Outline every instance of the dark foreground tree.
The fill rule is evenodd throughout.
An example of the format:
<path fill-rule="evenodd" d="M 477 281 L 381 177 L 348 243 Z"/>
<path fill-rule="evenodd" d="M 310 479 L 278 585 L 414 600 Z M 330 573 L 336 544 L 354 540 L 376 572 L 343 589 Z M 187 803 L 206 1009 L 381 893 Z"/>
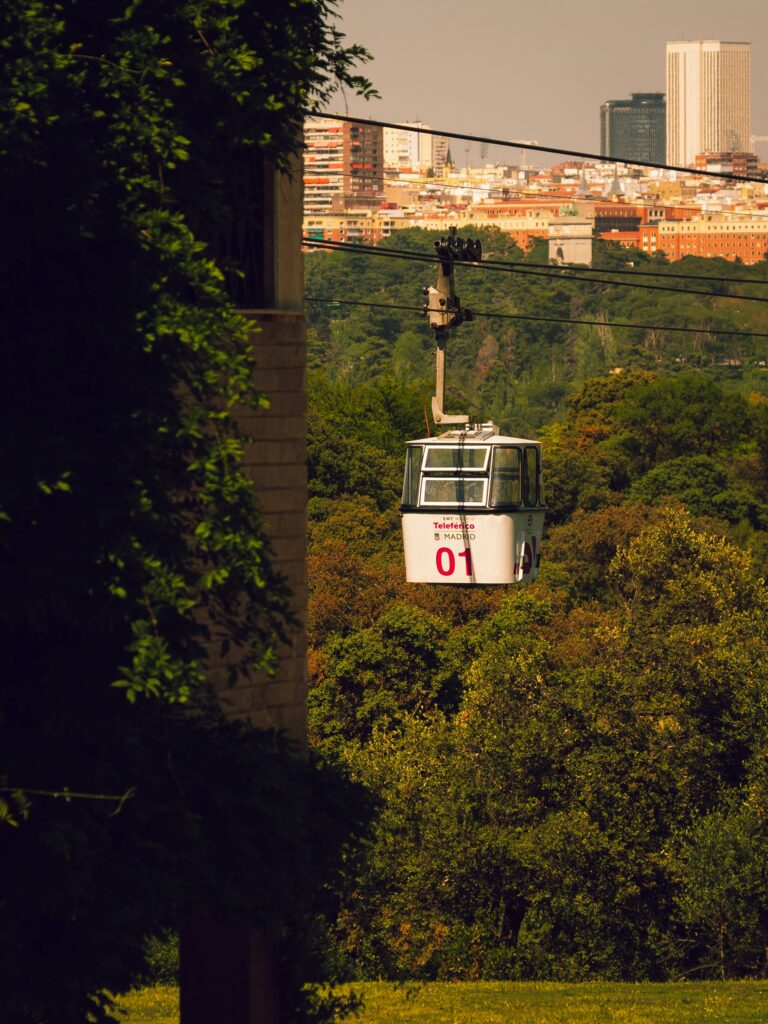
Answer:
<path fill-rule="evenodd" d="M 313 858 L 328 865 L 344 834 L 343 814 L 322 842 L 297 826 L 317 776 L 286 761 L 287 753 L 202 711 L 206 660 L 217 643 L 231 643 L 242 652 L 242 669 L 269 667 L 289 609 L 286 589 L 271 569 L 260 517 L 242 468 L 243 443 L 230 410 L 262 401 L 250 360 L 249 325 L 230 303 L 222 268 L 203 240 L 234 215 L 234 169 L 268 158 L 285 167 L 300 146 L 300 120 L 340 80 L 364 92 L 368 84 L 350 71 L 364 51 L 346 46 L 330 24 L 332 0 L 290 0 L 282 5 L 238 0 L 11 2 L 0 13 L 2 196 L 2 399 L 0 403 L 0 546 L 3 580 L 0 698 L 0 867 L 4 880 L 0 903 L 0 1020 L 62 1022 L 107 1018 L 99 990 L 127 985 L 146 931 L 174 922 L 189 899 L 212 892 L 222 913 L 238 911 L 274 924 L 282 895 L 310 879 Z M 270 817 L 278 803 L 284 810 L 281 838 Z M 276 866 L 294 861 L 295 870 L 281 876 Z M 123 802 L 73 795 L 128 796 Z M 194 722 L 177 704 L 196 705 Z"/>

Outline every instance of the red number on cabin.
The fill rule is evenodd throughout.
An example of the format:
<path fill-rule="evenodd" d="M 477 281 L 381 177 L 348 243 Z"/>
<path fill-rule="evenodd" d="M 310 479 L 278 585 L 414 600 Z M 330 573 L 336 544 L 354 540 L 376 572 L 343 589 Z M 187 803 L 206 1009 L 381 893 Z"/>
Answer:
<path fill-rule="evenodd" d="M 455 558 L 451 548 L 442 547 L 437 550 L 436 557 L 436 564 L 438 572 L 444 576 L 448 576 L 453 575 L 455 568 Z M 443 568 L 443 556 L 447 555 L 448 568 Z"/>
<path fill-rule="evenodd" d="M 456 567 L 456 559 L 452 550 L 446 547 L 440 547 L 436 553 L 436 567 L 441 576 L 450 576 L 454 574 Z M 471 553 L 469 547 L 463 551 L 458 553 L 458 557 L 465 559 L 466 569 L 466 575 L 471 577 L 472 573 Z"/>

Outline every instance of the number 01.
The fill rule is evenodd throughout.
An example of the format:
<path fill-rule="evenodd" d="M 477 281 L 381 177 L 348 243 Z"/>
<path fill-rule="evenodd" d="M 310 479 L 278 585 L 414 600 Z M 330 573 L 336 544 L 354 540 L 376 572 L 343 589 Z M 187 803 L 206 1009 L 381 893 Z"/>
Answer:
<path fill-rule="evenodd" d="M 456 558 L 452 550 L 446 547 L 440 547 L 436 553 L 436 563 L 437 571 L 443 576 L 452 576 L 456 569 Z M 472 573 L 471 553 L 469 547 L 458 553 L 458 557 L 465 560 L 466 575 L 471 577 Z"/>

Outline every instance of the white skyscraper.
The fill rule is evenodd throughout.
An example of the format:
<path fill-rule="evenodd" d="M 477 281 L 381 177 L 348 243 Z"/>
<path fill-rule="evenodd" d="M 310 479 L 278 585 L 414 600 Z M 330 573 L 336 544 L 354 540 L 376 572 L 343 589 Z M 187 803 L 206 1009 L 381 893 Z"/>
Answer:
<path fill-rule="evenodd" d="M 707 40 L 670 42 L 666 44 L 667 122 L 667 162 L 676 165 L 693 166 L 697 154 L 705 152 L 747 152 L 750 147 L 750 43 Z"/>

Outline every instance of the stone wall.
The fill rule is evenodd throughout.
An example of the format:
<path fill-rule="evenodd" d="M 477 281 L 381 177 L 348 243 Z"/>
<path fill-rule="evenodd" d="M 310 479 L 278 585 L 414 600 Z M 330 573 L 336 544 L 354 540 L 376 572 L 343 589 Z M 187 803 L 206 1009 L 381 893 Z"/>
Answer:
<path fill-rule="evenodd" d="M 247 451 L 246 466 L 264 516 L 267 533 L 274 550 L 273 564 L 287 580 L 293 595 L 292 607 L 300 622 L 279 651 L 279 668 L 274 678 L 260 672 L 228 689 L 225 669 L 214 670 L 213 679 L 226 712 L 246 719 L 258 727 L 285 730 L 302 746 L 306 743 L 306 646 L 304 625 L 307 599 L 306 543 L 307 472 L 306 467 L 306 334 L 303 314 L 294 311 L 253 311 L 255 330 L 253 340 L 257 383 L 269 400 L 270 408 L 242 414 L 238 420 L 251 441 Z"/>

